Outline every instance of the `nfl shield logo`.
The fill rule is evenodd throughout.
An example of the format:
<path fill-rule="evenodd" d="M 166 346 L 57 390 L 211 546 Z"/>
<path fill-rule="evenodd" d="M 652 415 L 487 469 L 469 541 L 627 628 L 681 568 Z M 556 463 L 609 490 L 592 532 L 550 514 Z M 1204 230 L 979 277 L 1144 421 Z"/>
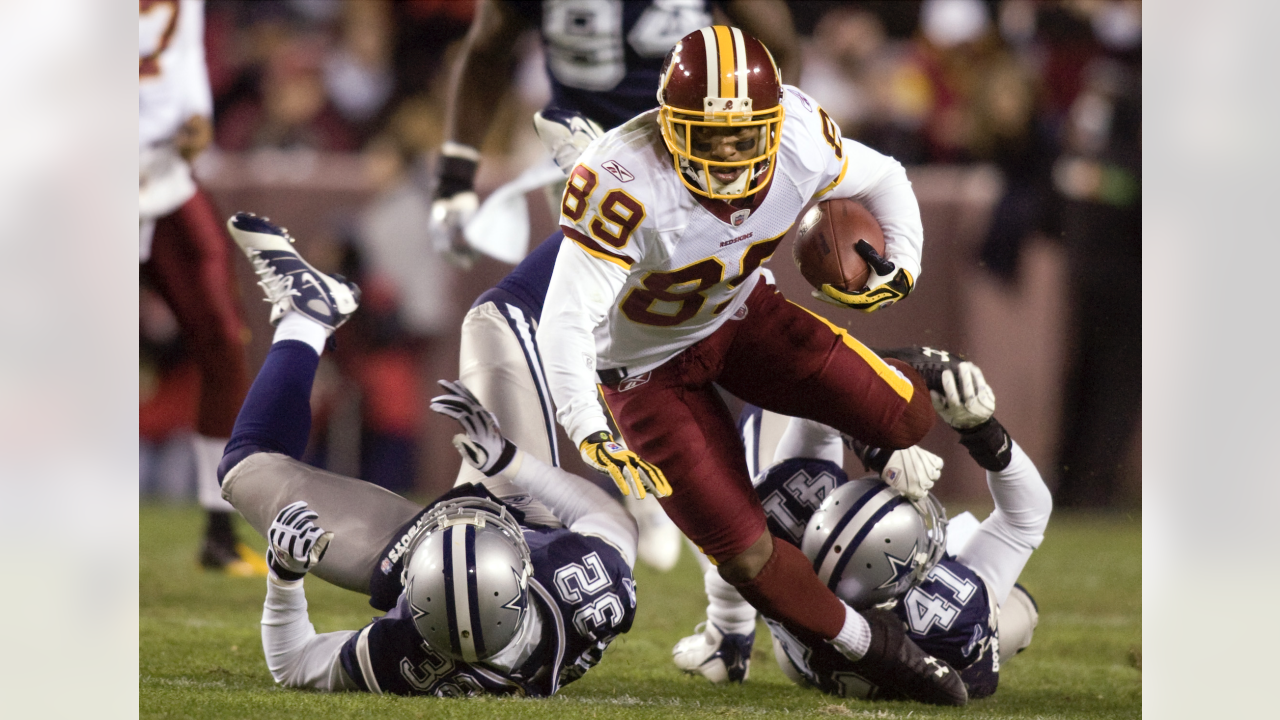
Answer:
<path fill-rule="evenodd" d="M 742 225 L 751 213 L 751 209 L 744 209 L 733 213 L 730 217 L 732 225 L 736 227 Z"/>

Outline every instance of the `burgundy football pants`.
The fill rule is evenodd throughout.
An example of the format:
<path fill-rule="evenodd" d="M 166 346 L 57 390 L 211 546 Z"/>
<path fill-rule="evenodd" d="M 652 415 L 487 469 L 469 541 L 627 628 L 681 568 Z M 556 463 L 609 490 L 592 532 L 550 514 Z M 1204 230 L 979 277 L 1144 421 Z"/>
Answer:
<path fill-rule="evenodd" d="M 728 320 L 721 328 L 649 374 L 627 378 L 618 386 L 604 386 L 604 398 L 629 448 L 665 472 L 674 494 L 659 501 L 676 525 L 711 558 L 723 563 L 746 551 L 766 530 L 765 514 L 748 476 L 744 450 L 733 417 L 711 383 L 716 383 L 746 402 L 786 415 L 814 419 L 878 447 L 905 448 L 921 440 L 933 424 L 933 410 L 921 377 L 907 366 L 896 363 L 901 375 L 844 331 L 785 299 L 774 287 L 760 281 L 747 300 L 745 318 Z M 843 622 L 842 610 L 800 554 L 775 551 L 764 573 L 740 589 L 754 606 L 795 630 L 833 637 Z"/>
<path fill-rule="evenodd" d="M 157 220 L 149 259 L 141 268 L 176 316 L 192 355 L 201 372 L 201 390 L 196 430 L 203 435 L 220 438 L 229 437 L 249 384 L 245 344 L 245 329 L 239 304 L 231 258 L 232 243 L 209 196 L 203 188 L 198 188 L 196 194 L 176 211 Z"/>

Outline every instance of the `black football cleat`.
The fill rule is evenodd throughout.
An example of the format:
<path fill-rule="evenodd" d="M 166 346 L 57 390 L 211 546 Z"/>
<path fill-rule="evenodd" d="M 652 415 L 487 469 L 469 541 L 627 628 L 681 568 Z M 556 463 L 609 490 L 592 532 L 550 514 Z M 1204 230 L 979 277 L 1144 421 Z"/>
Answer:
<path fill-rule="evenodd" d="M 861 613 L 870 625 L 871 635 L 870 647 L 865 655 L 853 664 L 854 671 L 877 685 L 889 696 L 900 696 L 905 699 L 936 705 L 961 706 L 967 704 L 968 696 L 966 687 L 959 675 L 950 665 L 928 654 L 907 636 L 901 620 L 889 610 L 872 609 Z"/>
<path fill-rule="evenodd" d="M 882 358 L 892 358 L 906 363 L 922 375 L 929 390 L 943 393 L 942 376 L 946 370 L 952 370 L 956 377 L 959 378 L 958 368 L 960 363 L 965 361 L 964 357 L 956 353 L 927 346 L 917 346 L 891 349 L 872 349 Z"/>

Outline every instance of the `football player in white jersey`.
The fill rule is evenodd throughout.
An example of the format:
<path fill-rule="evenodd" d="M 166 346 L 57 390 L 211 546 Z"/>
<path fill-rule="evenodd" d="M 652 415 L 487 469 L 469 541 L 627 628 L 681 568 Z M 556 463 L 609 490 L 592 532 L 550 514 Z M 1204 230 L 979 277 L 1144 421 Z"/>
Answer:
<path fill-rule="evenodd" d="M 190 162 L 207 147 L 212 137 L 212 102 L 203 46 L 204 0 L 139 0 L 139 30 L 140 272 L 165 300 L 176 317 L 202 376 L 195 445 L 198 500 L 208 514 L 208 527 L 199 560 L 204 567 L 239 575 L 265 575 L 266 569 L 258 555 L 234 540 L 232 509 L 220 496 L 215 471 L 250 381 L 244 346 L 245 327 L 237 298 L 229 241 L 210 197 L 192 178 Z"/>
<path fill-rule="evenodd" d="M 717 564 L 720 575 L 758 610 L 808 642 L 827 642 L 866 673 L 875 674 L 917 700 L 960 705 L 968 699 L 959 676 L 891 627 L 846 605 L 819 580 L 805 556 L 790 543 L 774 542 L 749 477 L 735 423 L 712 383 L 750 403 L 782 414 L 816 420 L 873 446 L 898 450 L 915 444 L 933 425 L 933 410 L 922 377 L 905 362 L 883 360 L 843 330 L 783 298 L 767 280 L 763 267 L 806 206 L 825 198 L 855 198 L 868 207 L 885 231 L 886 255 L 864 289 L 849 294 L 826 285 L 822 290 L 834 302 L 869 312 L 905 298 L 919 273 L 922 233 L 918 204 L 899 163 L 841 135 L 838 128 L 814 100 L 781 82 L 774 61 L 761 43 L 738 29 L 714 25 L 682 37 L 666 59 L 657 109 L 638 116 L 588 145 L 567 183 L 560 211 L 564 233 L 537 334 L 558 419 L 589 463 L 609 473 L 624 492 L 655 493 L 676 525 Z M 597 384 L 620 434 L 616 438 L 598 401 Z"/>
<path fill-rule="evenodd" d="M 463 231 L 480 205 L 474 182 L 480 159 L 479 146 L 492 124 L 491 109 L 511 87 L 520 33 L 536 28 L 542 36 L 552 97 L 546 108 L 535 115 L 534 126 L 556 163 L 554 204 L 579 154 L 597 135 L 654 106 L 665 55 L 683 35 L 711 21 L 712 2 L 704 0 L 480 0 L 470 33 L 456 61 L 446 103 L 446 139 L 438 162 L 433 215 L 435 237 L 446 257 L 468 266 L 476 251 L 463 241 Z M 534 335 L 561 236 L 557 233 L 533 250 L 504 280 L 476 299 L 463 322 L 459 376 L 501 421 L 505 432 L 522 448 L 554 466 L 559 463 L 553 412 Z M 718 4 L 734 21 L 769 41 L 786 77 L 799 78 L 799 47 L 787 6 L 780 0 L 736 0 Z M 624 503 L 640 524 L 640 560 L 662 572 L 676 565 L 684 543 L 680 533 L 653 500 L 628 496 Z M 523 250 L 528 244 L 528 221 L 485 234 L 485 238 Z M 476 482 L 475 470 L 464 464 L 456 483 Z M 518 192 L 517 217 L 524 219 L 524 189 Z M 505 188 L 525 187 L 521 176 Z M 489 485 L 501 498 L 508 489 Z"/>

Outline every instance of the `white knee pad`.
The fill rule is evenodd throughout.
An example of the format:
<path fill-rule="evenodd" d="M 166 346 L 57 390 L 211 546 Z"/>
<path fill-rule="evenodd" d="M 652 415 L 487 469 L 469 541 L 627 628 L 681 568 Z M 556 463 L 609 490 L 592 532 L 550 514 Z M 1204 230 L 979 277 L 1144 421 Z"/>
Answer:
<path fill-rule="evenodd" d="M 1002 659 L 1006 661 L 1030 645 L 1038 620 L 1038 611 L 1033 600 L 1023 588 L 1015 586 L 1010 592 L 1006 601 L 1000 608 L 998 632 Z"/>

